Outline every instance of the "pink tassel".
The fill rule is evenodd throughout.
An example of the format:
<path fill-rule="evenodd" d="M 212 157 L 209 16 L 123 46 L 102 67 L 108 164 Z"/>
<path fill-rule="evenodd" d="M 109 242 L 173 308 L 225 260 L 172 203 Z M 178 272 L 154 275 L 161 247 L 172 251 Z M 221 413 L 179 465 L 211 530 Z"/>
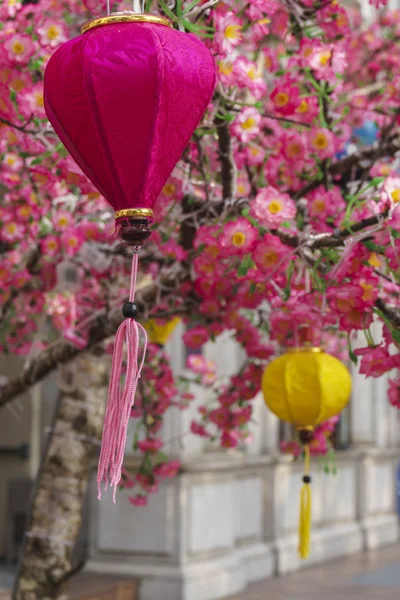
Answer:
<path fill-rule="evenodd" d="M 144 328 L 132 318 L 125 318 L 118 329 L 116 336 L 114 348 L 108 398 L 104 423 L 100 456 L 97 477 L 98 499 L 101 500 L 101 482 L 105 480 L 105 490 L 107 490 L 109 482 L 113 490 L 113 502 L 115 503 L 116 489 L 120 481 L 129 420 L 137 386 L 143 365 L 147 346 L 147 334 Z M 138 254 L 135 250 L 132 262 L 129 302 L 134 302 L 138 264 Z M 121 377 L 124 341 L 126 341 L 127 353 L 127 367 L 125 383 L 121 391 Z M 141 362 L 138 368 L 139 340 L 140 329 L 144 336 L 144 344 Z"/>

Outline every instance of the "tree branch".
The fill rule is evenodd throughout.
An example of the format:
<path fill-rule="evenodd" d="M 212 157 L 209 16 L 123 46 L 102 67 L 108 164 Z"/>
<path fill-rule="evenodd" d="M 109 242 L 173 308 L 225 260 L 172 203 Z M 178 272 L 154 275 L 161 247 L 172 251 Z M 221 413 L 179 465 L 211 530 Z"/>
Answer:
<path fill-rule="evenodd" d="M 375 305 L 387 319 L 389 319 L 392 324 L 395 325 L 396 329 L 400 329 L 400 313 L 397 311 L 389 307 L 379 298 L 375 301 Z"/>
<path fill-rule="evenodd" d="M 233 153 L 231 137 L 228 124 L 223 120 L 216 118 L 215 123 L 216 121 L 218 140 L 219 157 L 221 164 L 221 174 L 223 199 L 230 200 L 234 199 L 236 193 L 237 171 Z"/>
<path fill-rule="evenodd" d="M 90 328 L 88 336 L 88 344 L 83 350 L 65 340 L 61 340 L 39 354 L 18 377 L 13 379 L 0 388 L 0 407 L 5 405 L 19 395 L 26 391 L 33 385 L 47 376 L 60 364 L 65 364 L 86 350 L 95 346 L 114 334 L 123 319 L 121 309 L 117 309 L 108 314 L 105 310 L 97 316 Z M 189 266 L 182 264 L 176 269 L 166 269 L 161 275 L 159 280 L 137 291 L 135 300 L 140 316 L 146 319 L 151 309 L 160 299 L 173 296 L 173 292 L 179 290 L 180 283 L 189 277 Z"/>
<path fill-rule="evenodd" d="M 393 156 L 396 152 L 400 151 L 400 135 L 394 134 L 389 140 L 375 148 L 374 147 L 356 152 L 332 164 L 328 170 L 328 174 L 333 178 L 348 173 L 365 161 L 375 161 L 386 156 Z M 295 199 L 298 199 L 306 195 L 318 187 L 322 182 L 318 180 L 314 180 L 309 182 L 294 195 Z"/>

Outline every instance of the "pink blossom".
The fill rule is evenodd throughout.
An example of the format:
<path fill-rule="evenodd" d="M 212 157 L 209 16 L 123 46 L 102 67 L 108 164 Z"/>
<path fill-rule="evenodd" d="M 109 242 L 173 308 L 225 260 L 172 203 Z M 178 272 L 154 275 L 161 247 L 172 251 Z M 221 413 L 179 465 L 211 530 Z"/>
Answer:
<path fill-rule="evenodd" d="M 204 327 L 200 326 L 196 326 L 186 331 L 183 336 L 183 340 L 186 345 L 191 348 L 199 348 L 207 342 L 209 338 L 207 331 Z"/>
<path fill-rule="evenodd" d="M 363 303 L 364 290 L 362 286 L 358 284 L 352 284 L 345 284 L 339 287 L 331 287 L 328 292 L 328 299 L 332 308 L 336 310 L 340 313 L 347 313 L 355 309 L 359 309 L 363 306 L 364 302 Z"/>
<path fill-rule="evenodd" d="M 366 376 L 379 377 L 391 369 L 390 362 L 390 355 L 387 348 L 380 346 L 376 346 L 374 347 L 370 347 L 357 349 L 354 351 L 356 355 L 361 357 L 359 372 L 366 375 Z"/>
<path fill-rule="evenodd" d="M 210 436 L 205 427 L 195 421 L 192 421 L 190 427 L 191 432 L 196 435 L 206 438 L 210 437 Z"/>
<path fill-rule="evenodd" d="M 332 157 L 335 151 L 335 147 L 334 140 L 332 132 L 327 129 L 323 128 L 313 128 L 309 133 L 309 147 L 311 152 L 317 156 L 321 160 Z"/>
<path fill-rule="evenodd" d="M 327 454 L 329 448 L 326 436 L 321 432 L 315 430 L 313 440 L 310 442 L 309 447 L 311 456 L 322 456 Z"/>
<path fill-rule="evenodd" d="M 240 438 L 238 432 L 234 430 L 226 430 L 222 432 L 221 439 L 221 446 L 225 448 L 236 448 L 239 443 Z"/>
<path fill-rule="evenodd" d="M 351 332 L 353 330 L 360 330 L 368 328 L 373 322 L 373 317 L 371 312 L 361 310 L 359 309 L 352 309 L 347 312 L 343 313 L 340 317 L 339 322 L 340 327 L 345 331 Z"/>
<path fill-rule="evenodd" d="M 229 411 L 226 407 L 220 407 L 210 412 L 208 416 L 210 421 L 216 425 L 221 429 L 229 425 L 231 415 Z"/>
<path fill-rule="evenodd" d="M 34 46 L 31 37 L 27 35 L 15 34 L 10 37 L 5 43 L 4 46 L 8 53 L 9 59 L 13 60 L 18 63 L 27 63 L 34 51 Z"/>
<path fill-rule="evenodd" d="M 392 380 L 394 379 L 389 379 L 388 381 L 389 385 L 388 394 L 390 404 L 395 407 L 400 409 L 400 377 L 396 378 L 398 379 Z"/>
<path fill-rule="evenodd" d="M 154 474 L 162 478 L 171 478 L 176 476 L 180 468 L 181 464 L 179 460 L 175 460 L 163 463 L 154 468 Z"/>
<path fill-rule="evenodd" d="M 339 416 L 335 416 L 318 425 L 318 430 L 325 434 L 329 434 L 333 433 L 334 430 L 340 419 L 340 417 Z"/>
<path fill-rule="evenodd" d="M 225 225 L 220 242 L 222 247 L 226 249 L 228 253 L 243 254 L 251 250 L 258 235 L 257 230 L 250 224 L 248 220 L 242 217 L 240 217 L 234 221 L 229 222 Z"/>
<path fill-rule="evenodd" d="M 232 126 L 232 131 L 242 142 L 246 143 L 255 138 L 259 134 L 260 130 L 261 116 L 257 109 L 251 107 L 247 107 L 242 109 Z"/>
<path fill-rule="evenodd" d="M 47 20 L 37 30 L 38 35 L 40 36 L 40 40 L 41 44 L 49 46 L 53 48 L 67 41 L 63 25 L 59 21 Z"/>
<path fill-rule="evenodd" d="M 289 255 L 287 246 L 283 245 L 279 238 L 267 234 L 263 239 L 259 241 L 255 249 L 253 258 L 261 272 L 269 272 L 274 271 L 279 267 L 283 269 L 286 261 L 285 257 Z"/>
<path fill-rule="evenodd" d="M 68 256 L 72 256 L 76 255 L 82 245 L 84 241 L 82 233 L 75 229 L 71 229 L 62 234 L 61 239 L 62 246 L 65 252 Z"/>
<path fill-rule="evenodd" d="M 136 496 L 132 496 L 128 498 L 129 501 L 132 505 L 137 506 L 146 506 L 148 503 L 148 497 L 144 495 L 138 495 Z"/>
<path fill-rule="evenodd" d="M 280 445 L 280 449 L 282 453 L 287 454 L 291 454 L 296 458 L 300 456 L 301 452 L 302 452 L 301 447 L 298 442 L 294 441 L 291 441 L 287 442 L 281 442 Z"/>
<path fill-rule="evenodd" d="M 252 408 L 249 404 L 243 408 L 234 410 L 232 413 L 232 422 L 234 426 L 239 427 L 244 425 L 250 420 L 252 413 Z"/>
<path fill-rule="evenodd" d="M 284 115 L 291 115 L 295 112 L 298 107 L 300 103 L 299 88 L 290 84 L 279 86 L 274 89 L 271 94 L 271 100 L 275 111 Z"/>
<path fill-rule="evenodd" d="M 237 18 L 233 12 L 227 12 L 223 15 L 215 14 L 215 24 L 216 28 L 215 37 L 215 42 L 219 47 L 221 52 L 229 53 L 241 42 L 242 34 L 241 35 L 242 22 Z"/>
<path fill-rule="evenodd" d="M 23 160 L 21 159 L 19 155 L 13 152 L 8 152 L 10 153 L 6 153 L 2 161 L 5 167 L 12 171 L 18 171 L 22 168 L 23 164 Z"/>
<path fill-rule="evenodd" d="M 140 441 L 137 444 L 138 449 L 142 451 L 142 452 L 151 453 L 156 453 L 161 449 L 163 445 L 163 441 L 159 439 L 148 439 Z"/>
<path fill-rule="evenodd" d="M 282 222 L 293 219 L 296 214 L 296 208 L 294 203 L 288 194 L 281 193 L 273 187 L 260 189 L 255 199 L 251 204 L 250 209 L 252 216 L 258 220 L 260 224 L 268 228 L 277 228 Z"/>

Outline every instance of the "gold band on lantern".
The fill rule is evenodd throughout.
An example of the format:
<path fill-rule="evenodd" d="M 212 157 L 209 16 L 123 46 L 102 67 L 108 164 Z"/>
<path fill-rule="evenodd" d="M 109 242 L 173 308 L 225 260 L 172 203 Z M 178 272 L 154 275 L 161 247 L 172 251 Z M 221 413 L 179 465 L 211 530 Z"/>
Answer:
<path fill-rule="evenodd" d="M 307 346 L 302 346 L 300 347 L 289 348 L 285 351 L 288 353 L 307 353 L 305 352 L 314 353 L 321 353 L 323 350 L 319 347 Z"/>
<path fill-rule="evenodd" d="M 157 24 L 173 28 L 173 24 L 168 19 L 154 15 L 140 14 L 116 14 L 94 19 L 83 24 L 81 28 L 81 35 L 94 28 L 116 23 L 125 23 L 129 22 Z"/>
<path fill-rule="evenodd" d="M 133 208 L 129 209 L 123 209 L 115 212 L 115 220 L 122 218 L 145 219 L 153 219 L 154 215 L 152 209 L 146 208 Z"/>

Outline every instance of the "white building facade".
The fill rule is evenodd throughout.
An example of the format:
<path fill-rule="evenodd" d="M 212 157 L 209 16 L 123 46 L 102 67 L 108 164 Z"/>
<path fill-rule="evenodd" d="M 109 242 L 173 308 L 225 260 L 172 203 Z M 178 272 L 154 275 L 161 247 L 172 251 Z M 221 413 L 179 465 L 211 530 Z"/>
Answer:
<path fill-rule="evenodd" d="M 337 557 L 395 542 L 400 538 L 396 505 L 396 474 L 399 457 L 399 424 L 397 411 L 387 403 L 387 379 L 366 379 L 353 368 L 353 396 L 347 416 L 347 449 L 336 452 L 337 475 L 325 475 L 322 461 L 313 460 L 313 509 L 312 548 L 310 560 L 300 561 L 297 555 L 297 540 L 299 497 L 302 475 L 302 461 L 296 463 L 279 452 L 281 428 L 277 419 L 267 411 L 261 396 L 254 399 L 254 441 L 245 451 L 218 451 L 201 438 L 187 434 L 191 419 L 201 398 L 200 391 L 189 412 L 171 412 L 164 435 L 168 450 L 183 462 L 183 473 L 151 498 L 147 507 L 133 507 L 128 501 L 129 491 L 119 492 L 116 505 L 112 504 L 110 495 L 105 494 L 102 502 L 97 502 L 93 481 L 90 512 L 89 570 L 135 576 L 141 579 L 141 600 L 209 600 L 226 597 L 244 590 L 249 583 Z M 206 356 L 217 359 L 219 375 L 231 374 L 241 365 L 241 350 L 226 336 L 222 336 L 217 342 L 206 347 Z M 176 369 L 182 369 L 184 361 L 180 331 L 176 331 L 169 348 Z M 134 464 L 135 458 L 128 453 L 125 464 Z"/>

